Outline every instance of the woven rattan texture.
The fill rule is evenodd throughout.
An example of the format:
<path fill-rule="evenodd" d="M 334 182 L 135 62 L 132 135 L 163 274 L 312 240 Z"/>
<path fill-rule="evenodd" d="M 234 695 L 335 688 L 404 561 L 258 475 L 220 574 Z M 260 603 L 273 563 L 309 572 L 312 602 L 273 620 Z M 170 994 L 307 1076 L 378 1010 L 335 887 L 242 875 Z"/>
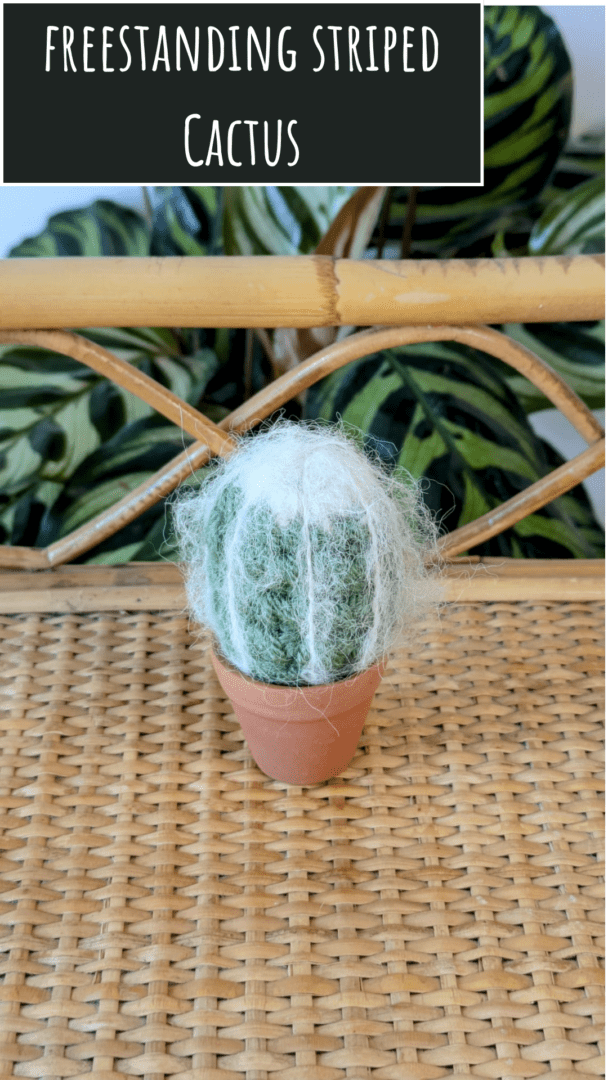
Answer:
<path fill-rule="evenodd" d="M 216 682 L 204 640 L 193 643 L 183 616 L 155 613 L 1 617 L 0 660 L 5 692 L 1 726 L 0 817 L 0 1075 L 43 1078 L 147 1076 L 205 1080 L 424 1080 L 446 1076 L 575 1078 L 601 1076 L 602 973 L 600 964 L 601 884 L 602 613 L 597 603 L 506 603 L 449 605 L 415 656 L 399 653 L 389 664 L 353 764 L 336 782 L 300 789 L 266 779 L 253 765 L 233 715 Z"/>

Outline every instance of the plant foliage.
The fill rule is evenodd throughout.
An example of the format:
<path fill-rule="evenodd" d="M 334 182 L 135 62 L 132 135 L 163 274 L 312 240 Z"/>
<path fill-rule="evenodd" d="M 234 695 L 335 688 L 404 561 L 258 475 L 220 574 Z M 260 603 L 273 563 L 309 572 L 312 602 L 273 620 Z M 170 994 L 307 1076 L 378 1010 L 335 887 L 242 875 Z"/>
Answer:
<path fill-rule="evenodd" d="M 16 257 L 139 255 L 293 254 L 315 252 L 358 258 L 367 255 L 435 258 L 593 253 L 604 250 L 604 143 L 591 135 L 575 144 L 567 143 L 572 97 L 572 74 L 568 55 L 554 22 L 539 7 L 489 6 L 484 9 L 485 85 L 485 182 L 482 188 L 429 189 L 328 187 L 160 187 L 146 190 L 148 212 L 144 215 L 106 200 L 52 216 L 44 230 L 11 250 Z M 549 404 L 531 384 L 498 361 L 456 345 L 436 344 L 393 350 L 349 365 L 309 392 L 303 408 L 306 416 L 344 416 L 389 461 L 399 460 L 415 475 L 428 477 L 427 499 L 448 529 L 471 520 L 551 469 L 559 457 L 535 436 L 526 415 Z M 185 447 L 184 434 L 139 401 L 72 360 L 37 348 L 0 347 L 2 410 L 0 417 L 0 542 L 38 546 L 54 541 L 108 507 Z M 333 338 L 334 330 L 281 330 L 267 335 L 237 330 L 184 328 L 84 329 L 83 333 L 128 360 L 218 421 L 268 381 Z M 516 555 L 602 555 L 602 538 L 582 489 L 576 490 L 483 547 L 486 552 Z M 604 324 L 511 324 L 501 329 L 549 361 L 592 408 L 604 401 Z M 85 561 L 152 559 L 173 553 L 162 503 L 84 556 Z M 293 416 L 302 414 L 301 400 L 286 407 Z"/>
<path fill-rule="evenodd" d="M 534 433 L 523 409 L 491 357 L 457 343 L 436 343 L 395 348 L 351 363 L 308 391 L 307 416 L 329 420 L 340 419 L 362 432 L 364 441 L 390 465 L 401 464 L 416 478 L 426 477 L 425 500 L 446 531 L 451 531 L 492 510 L 552 470 L 562 459 Z M 604 540 L 582 488 L 555 501 L 476 549 L 476 554 L 518 557 L 598 557 Z"/>

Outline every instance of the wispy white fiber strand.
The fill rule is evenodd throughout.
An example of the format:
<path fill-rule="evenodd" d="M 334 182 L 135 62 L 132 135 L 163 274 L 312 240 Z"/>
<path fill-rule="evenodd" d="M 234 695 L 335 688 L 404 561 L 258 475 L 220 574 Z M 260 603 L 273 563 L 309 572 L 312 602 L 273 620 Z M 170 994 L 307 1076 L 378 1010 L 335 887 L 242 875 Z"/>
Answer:
<path fill-rule="evenodd" d="M 306 658 L 293 683 L 327 683 L 365 669 L 382 658 L 400 639 L 413 636 L 419 617 L 439 607 L 438 575 L 428 573 L 425 564 L 435 553 L 437 531 L 422 501 L 419 484 L 390 476 L 384 467 L 371 461 L 339 425 L 280 421 L 257 434 L 240 437 L 232 456 L 207 468 L 199 491 L 187 490 L 176 497 L 173 518 L 180 551 L 187 565 L 186 591 L 192 617 L 211 628 L 225 657 L 243 672 L 258 678 L 256 665 L 276 656 L 291 670 L 299 651 Z M 364 559 L 359 579 L 369 595 L 369 617 L 359 629 L 349 603 L 342 604 L 345 586 L 344 573 L 350 574 L 356 564 L 348 562 L 347 535 L 357 521 L 361 524 L 363 549 L 355 545 L 354 559 Z M 291 556 L 298 570 L 290 584 L 280 546 L 248 576 L 253 543 L 264 543 L 261 522 L 297 545 Z M 299 649 L 296 622 L 274 629 L 281 606 L 289 602 L 289 588 L 305 600 Z M 224 520 L 225 547 L 208 532 L 220 506 L 229 489 L 239 496 L 234 518 Z M 333 669 L 332 659 L 341 655 L 342 643 L 353 658 L 347 668 Z M 268 602 L 280 582 L 281 590 L 271 617 Z M 352 652 L 360 628 L 358 654 Z M 280 676 L 263 680 L 281 682 Z M 228 640 L 222 642 L 223 626 Z M 213 567 L 214 582 L 208 581 Z"/>
<path fill-rule="evenodd" d="M 239 617 L 236 594 L 237 585 L 240 579 L 239 570 L 239 564 L 241 564 L 240 548 L 241 536 L 246 518 L 242 509 L 236 519 L 233 536 L 227 548 L 226 555 L 228 563 L 232 561 L 235 572 L 227 576 L 226 584 L 227 594 L 227 606 L 230 623 L 232 650 L 232 655 L 228 657 L 244 674 L 251 674 L 251 657 L 248 653 L 245 638 L 242 627 L 242 622 Z"/>

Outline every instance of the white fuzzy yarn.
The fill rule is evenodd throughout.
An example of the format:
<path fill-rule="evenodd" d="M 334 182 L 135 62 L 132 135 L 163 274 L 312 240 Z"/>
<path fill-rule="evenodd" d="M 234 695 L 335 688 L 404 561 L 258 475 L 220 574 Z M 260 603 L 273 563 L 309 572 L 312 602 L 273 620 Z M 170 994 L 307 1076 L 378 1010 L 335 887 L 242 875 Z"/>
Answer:
<path fill-rule="evenodd" d="M 287 663 L 288 682 L 315 685 L 336 681 L 378 662 L 401 639 L 411 635 L 418 620 L 437 604 L 440 596 L 436 574 L 429 569 L 436 543 L 436 531 L 414 480 L 400 480 L 369 459 L 341 426 L 280 421 L 257 435 L 242 437 L 231 457 L 208 468 L 200 489 L 179 492 L 174 509 L 174 524 L 182 558 L 186 564 L 186 593 L 192 617 L 212 630 L 226 659 L 246 674 L 263 681 L 283 681 L 281 673 Z M 335 648 L 343 640 L 356 643 L 344 662 L 336 663 Z M 234 502 L 235 512 L 225 519 L 217 515 L 227 497 Z M 221 522 L 221 538 L 210 531 L 210 521 Z M 297 550 L 286 555 L 286 536 Z M 353 573 L 355 582 L 351 595 L 348 582 Z M 276 645 L 279 667 L 272 667 Z M 366 538 L 363 556 L 358 536 Z M 252 543 L 261 548 L 258 561 Z M 286 564 L 291 574 L 286 586 Z"/>

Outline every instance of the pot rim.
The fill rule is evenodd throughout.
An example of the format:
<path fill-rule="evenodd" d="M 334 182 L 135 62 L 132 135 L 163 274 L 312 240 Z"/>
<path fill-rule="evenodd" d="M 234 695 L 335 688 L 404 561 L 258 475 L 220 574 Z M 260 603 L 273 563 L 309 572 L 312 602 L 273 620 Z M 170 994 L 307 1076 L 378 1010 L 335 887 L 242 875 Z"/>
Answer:
<path fill-rule="evenodd" d="M 259 681 L 246 674 L 236 667 L 223 654 L 214 638 L 211 643 L 213 656 L 226 670 L 256 688 L 262 689 L 300 691 L 322 691 L 345 686 L 354 682 L 371 671 L 377 668 L 383 677 L 387 661 L 385 656 L 361 671 L 342 679 L 330 683 L 316 684 L 301 683 L 297 684 L 284 684 Z"/>

